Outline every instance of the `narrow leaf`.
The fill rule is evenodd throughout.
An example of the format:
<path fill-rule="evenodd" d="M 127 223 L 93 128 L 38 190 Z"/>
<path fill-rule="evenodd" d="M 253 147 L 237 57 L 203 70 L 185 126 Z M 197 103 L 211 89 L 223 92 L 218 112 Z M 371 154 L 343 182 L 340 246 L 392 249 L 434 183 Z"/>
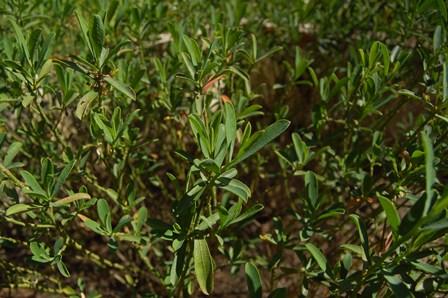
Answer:
<path fill-rule="evenodd" d="M 322 271 L 326 273 L 331 277 L 333 276 L 333 274 L 327 260 L 323 254 L 317 247 L 310 243 L 306 243 L 305 246 L 311 254 L 316 261 L 319 266 L 322 270 Z"/>
<path fill-rule="evenodd" d="M 318 187 L 317 178 L 314 172 L 308 171 L 307 171 L 305 175 L 305 186 L 307 190 L 307 194 L 309 199 L 311 203 L 311 206 L 310 206 L 313 210 L 314 211 L 318 204 Z"/>
<path fill-rule="evenodd" d="M 262 296 L 262 285 L 260 273 L 255 265 L 251 263 L 246 263 L 245 266 L 245 272 L 249 295 L 250 298 L 261 298 Z"/>
<path fill-rule="evenodd" d="M 189 53 L 192 60 L 193 65 L 196 66 L 201 62 L 201 52 L 199 49 L 199 47 L 195 40 L 185 35 L 182 36 L 182 37 L 185 44 L 187 48 Z"/>
<path fill-rule="evenodd" d="M 410 291 L 407 287 L 398 277 L 389 275 L 384 275 L 385 278 L 391 287 L 393 292 L 394 293 L 396 297 L 400 297 L 407 298 L 414 297 Z"/>
<path fill-rule="evenodd" d="M 107 234 L 105 230 L 101 227 L 101 225 L 96 222 L 92 220 L 88 219 L 89 220 L 84 221 L 85 226 L 89 228 L 93 231 L 101 235 L 103 235 Z M 79 213 L 78 216 L 80 215 Z"/>
<path fill-rule="evenodd" d="M 75 113 L 78 118 L 82 120 L 82 119 L 88 110 L 88 109 L 93 101 L 98 95 L 98 93 L 92 90 L 85 94 L 80 100 L 77 106 L 76 112 Z"/>
<path fill-rule="evenodd" d="M 18 42 L 23 52 L 26 59 L 30 66 L 33 66 L 30 59 L 30 56 L 26 41 L 23 34 L 22 30 L 20 28 L 14 20 L 10 19 L 11 24 L 12 24 L 15 31 Z"/>
<path fill-rule="evenodd" d="M 389 51 L 387 47 L 382 43 L 380 43 L 380 47 L 382 52 L 383 59 L 384 73 L 386 75 L 388 75 L 389 71 L 389 67 L 390 63 L 391 60 Z"/>
<path fill-rule="evenodd" d="M 59 176 L 58 178 L 51 194 L 51 198 L 54 198 L 62 186 L 65 181 L 72 170 L 75 164 L 75 160 L 71 160 L 62 171 Z"/>
<path fill-rule="evenodd" d="M 300 164 L 304 164 L 305 159 L 306 160 L 308 153 L 308 149 L 306 145 L 302 140 L 299 135 L 300 134 L 294 133 L 292 135 L 292 140 L 294 145 L 294 149 L 297 157 Z"/>
<path fill-rule="evenodd" d="M 363 250 L 363 260 L 369 262 L 370 264 L 370 256 L 368 240 L 368 235 L 365 227 L 359 216 L 355 214 L 352 214 L 348 216 L 353 220 L 357 227 L 360 236 L 361 246 Z"/>
<path fill-rule="evenodd" d="M 194 80 L 195 78 L 196 69 L 195 68 L 190 58 L 187 54 L 188 53 L 183 52 L 181 53 L 182 59 L 183 59 L 188 71 L 190 75 L 190 78 Z"/>
<path fill-rule="evenodd" d="M 95 57 L 97 61 L 99 60 L 102 48 L 104 44 L 105 32 L 104 26 L 101 17 L 98 15 L 94 15 L 93 19 L 91 19 L 90 29 L 89 33 L 89 37 L 95 53 Z"/>
<path fill-rule="evenodd" d="M 448 228 L 448 218 L 443 218 L 445 219 L 440 220 L 423 227 L 422 230 L 439 230 L 443 229 Z"/>
<path fill-rule="evenodd" d="M 102 223 L 105 224 L 106 224 L 107 221 L 106 218 L 108 214 L 110 217 L 110 209 L 108 204 L 106 200 L 104 199 L 99 199 L 97 203 L 97 208 L 98 214 Z"/>
<path fill-rule="evenodd" d="M 109 76 L 105 76 L 104 79 L 106 81 L 109 83 L 116 89 L 133 100 L 136 100 L 136 95 L 134 90 L 129 86 L 124 83 L 121 82 L 116 80 Z"/>
<path fill-rule="evenodd" d="M 38 59 L 37 68 L 40 68 L 42 65 L 47 55 L 50 45 L 52 41 L 55 36 L 55 33 L 53 33 L 49 35 L 42 46 L 42 48 Z"/>
<path fill-rule="evenodd" d="M 239 151 L 236 157 L 228 166 L 233 166 L 238 163 L 244 160 L 258 151 L 277 137 L 284 131 L 286 130 L 290 123 L 290 121 L 282 119 L 267 127 L 266 129 L 262 134 L 250 147 L 243 151 Z"/>
<path fill-rule="evenodd" d="M 260 204 L 256 204 L 248 209 L 242 214 L 230 222 L 229 225 L 244 221 L 250 218 L 264 209 L 264 206 Z"/>
<path fill-rule="evenodd" d="M 83 17 L 77 12 L 75 12 L 79 23 L 82 34 L 83 39 L 86 45 L 89 49 L 93 57 L 95 57 L 95 53 L 93 49 L 92 45 L 90 41 L 89 35 L 89 31 L 87 23 Z"/>
<path fill-rule="evenodd" d="M 246 203 L 247 203 L 249 196 L 250 198 L 251 193 L 250 189 L 243 183 L 240 181 L 236 179 L 231 179 L 231 180 L 227 182 L 227 181 L 221 184 L 217 184 L 218 187 L 222 189 L 226 190 L 236 195 L 242 199 Z"/>
<path fill-rule="evenodd" d="M 67 268 L 63 262 L 61 261 L 57 263 L 57 267 L 60 273 L 65 277 L 70 277 L 70 274 Z"/>
<path fill-rule="evenodd" d="M 12 161 L 19 152 L 20 152 L 22 145 L 20 142 L 13 142 L 8 149 L 6 156 L 4 157 L 3 164 L 7 169 L 10 164 L 11 166 Z"/>
<path fill-rule="evenodd" d="M 400 219 L 397 211 L 395 207 L 393 202 L 384 196 L 378 195 L 378 199 L 384 211 L 385 211 L 386 217 L 388 221 L 391 226 L 392 231 L 395 237 L 399 236 L 398 235 L 398 231 L 400 223 Z"/>
<path fill-rule="evenodd" d="M 209 296 L 213 290 L 214 284 L 214 262 L 210 254 L 207 242 L 205 239 L 194 239 L 194 253 L 193 251 L 194 258 L 194 266 L 197 279 L 200 287 L 203 293 Z"/>
<path fill-rule="evenodd" d="M 425 130 L 422 134 L 422 138 L 425 156 L 425 168 L 426 188 L 426 192 L 427 196 L 424 207 L 423 216 L 427 215 L 432 205 L 433 196 L 434 192 L 432 188 L 435 182 L 436 178 L 436 174 L 434 166 L 434 155 L 432 143 L 428 134 Z"/>
<path fill-rule="evenodd" d="M 77 193 L 72 195 L 71 195 L 62 199 L 58 200 L 53 203 L 55 205 L 64 204 L 68 204 L 75 201 L 82 200 L 87 200 L 91 199 L 91 196 L 89 194 L 85 193 Z"/>
<path fill-rule="evenodd" d="M 28 184 L 31 189 L 31 190 L 44 196 L 48 195 L 46 193 L 37 181 L 35 177 L 30 173 L 26 171 L 21 171 L 21 174 L 24 179 L 26 184 Z"/>
<path fill-rule="evenodd" d="M 25 212 L 41 207 L 41 206 L 35 205 L 31 205 L 20 203 L 18 204 L 16 204 L 10 207 L 6 210 L 6 216 L 10 216 L 16 214 Z"/>
<path fill-rule="evenodd" d="M 229 147 L 229 151 L 228 152 L 230 161 L 232 158 L 233 150 L 236 137 L 236 119 L 235 110 L 232 104 L 227 102 L 225 103 L 226 119 L 225 125 L 227 144 L 228 142 Z"/>

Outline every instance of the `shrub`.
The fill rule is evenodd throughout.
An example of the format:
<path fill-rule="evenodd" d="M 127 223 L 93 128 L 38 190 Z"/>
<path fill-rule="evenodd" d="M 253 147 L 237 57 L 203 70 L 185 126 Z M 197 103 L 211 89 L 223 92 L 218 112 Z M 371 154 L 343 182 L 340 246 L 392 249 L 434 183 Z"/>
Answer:
<path fill-rule="evenodd" d="M 0 26 L 5 33 L 0 46 L 1 174 L 0 286 L 2 294 L 41 293 L 79 297 L 120 296 L 181 297 L 216 294 L 257 297 L 324 296 L 346 297 L 359 296 L 404 297 L 441 295 L 448 290 L 446 245 L 448 194 L 446 186 L 447 168 L 448 77 L 446 32 L 448 15 L 444 1 L 385 2 L 293 1 L 240 2 L 190 1 L 110 1 L 48 1 L 8 1 L 2 4 Z M 245 279 L 247 288 L 235 287 Z"/>

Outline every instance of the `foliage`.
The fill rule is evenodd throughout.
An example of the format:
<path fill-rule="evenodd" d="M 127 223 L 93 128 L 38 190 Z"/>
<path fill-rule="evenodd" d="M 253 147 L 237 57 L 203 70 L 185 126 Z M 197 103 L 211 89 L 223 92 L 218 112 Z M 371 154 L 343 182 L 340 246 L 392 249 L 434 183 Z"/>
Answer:
<path fill-rule="evenodd" d="M 0 225 L 0 293 L 16 294 L 19 289 L 77 297 L 101 297 L 131 295 L 149 297 L 183 297 L 218 294 L 257 297 L 322 296 L 345 297 L 359 296 L 402 297 L 441 295 L 448 291 L 447 254 L 448 209 L 447 166 L 448 86 L 447 7 L 443 0 L 402 1 L 233 1 L 14 1 L 1 2 L 0 85 Z M 247 288 L 233 287 L 242 280 L 246 281 Z"/>

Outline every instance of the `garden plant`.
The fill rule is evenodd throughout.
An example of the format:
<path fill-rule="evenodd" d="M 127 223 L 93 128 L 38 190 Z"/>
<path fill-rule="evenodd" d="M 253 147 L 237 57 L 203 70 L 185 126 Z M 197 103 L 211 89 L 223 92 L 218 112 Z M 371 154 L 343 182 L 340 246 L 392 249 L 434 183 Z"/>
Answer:
<path fill-rule="evenodd" d="M 350 1 L 334 0 L 311 1 L 113 0 L 74 1 L 1 0 L 0 11 L 0 295 L 6 297 L 273 297 L 441 297 L 448 294 L 448 41 L 448 12 L 445 0 Z"/>

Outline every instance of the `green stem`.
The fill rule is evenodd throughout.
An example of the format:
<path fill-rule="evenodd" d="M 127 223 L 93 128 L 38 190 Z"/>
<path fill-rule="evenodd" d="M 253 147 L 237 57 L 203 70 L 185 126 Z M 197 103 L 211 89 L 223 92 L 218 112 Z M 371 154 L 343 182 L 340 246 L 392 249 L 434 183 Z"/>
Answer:
<path fill-rule="evenodd" d="M 53 125 L 53 124 L 47 116 L 44 111 L 40 104 L 35 101 L 34 101 L 36 106 L 37 106 L 39 114 L 48 126 L 53 133 L 59 143 L 63 145 L 64 147 L 68 147 L 68 146 L 65 142 L 57 129 L 57 127 Z"/>
<path fill-rule="evenodd" d="M 22 189 L 27 189 L 29 188 L 28 185 L 22 182 L 17 178 L 16 178 L 12 172 L 3 165 L 4 164 L 0 162 L 0 169 L 14 184 Z"/>
<path fill-rule="evenodd" d="M 91 251 L 85 248 L 79 243 L 72 239 L 68 240 L 74 245 L 75 249 L 82 251 L 84 256 L 85 255 L 87 256 L 91 259 L 97 264 L 104 267 L 108 267 L 120 270 L 121 271 L 125 271 L 126 267 L 120 264 L 112 262 L 112 261 L 105 259 Z"/>

